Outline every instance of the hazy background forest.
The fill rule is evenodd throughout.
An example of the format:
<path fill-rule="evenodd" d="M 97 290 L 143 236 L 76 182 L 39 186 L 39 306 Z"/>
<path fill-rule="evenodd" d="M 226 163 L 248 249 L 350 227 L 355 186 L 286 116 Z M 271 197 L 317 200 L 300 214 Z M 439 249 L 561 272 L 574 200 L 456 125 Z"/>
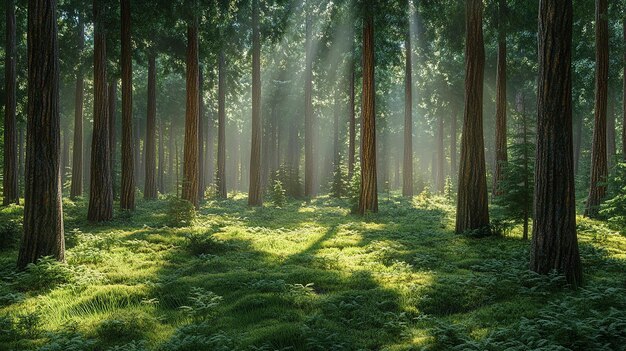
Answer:
<path fill-rule="evenodd" d="M 624 350 L 626 341 L 626 5 L 623 1 L 570 0 L 383 0 L 6 0 L 0 18 L 3 119 L 0 129 L 3 205 L 0 209 L 0 350 L 556 350 Z"/>

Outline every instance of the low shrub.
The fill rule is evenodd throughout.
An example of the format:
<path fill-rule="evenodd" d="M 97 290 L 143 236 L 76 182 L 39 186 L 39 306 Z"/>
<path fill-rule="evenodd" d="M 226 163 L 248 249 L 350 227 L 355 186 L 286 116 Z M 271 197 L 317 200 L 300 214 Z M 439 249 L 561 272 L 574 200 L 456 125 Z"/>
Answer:
<path fill-rule="evenodd" d="M 196 216 L 196 210 L 193 204 L 186 200 L 180 198 L 174 197 L 170 197 L 168 201 L 167 218 L 167 225 L 171 227 L 180 227 L 191 226 Z"/>

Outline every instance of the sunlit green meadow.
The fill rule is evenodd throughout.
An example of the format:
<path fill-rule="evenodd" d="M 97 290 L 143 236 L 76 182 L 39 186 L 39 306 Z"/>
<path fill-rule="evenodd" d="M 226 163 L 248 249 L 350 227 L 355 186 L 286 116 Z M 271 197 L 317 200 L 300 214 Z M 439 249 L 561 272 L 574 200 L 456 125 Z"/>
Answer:
<path fill-rule="evenodd" d="M 626 344 L 626 238 L 607 228 L 604 224 L 579 217 L 578 224 L 586 281 L 585 288 L 572 292 L 559 275 L 539 276 L 527 270 L 530 243 L 522 240 L 518 227 L 500 236 L 473 238 L 454 234 L 453 202 L 445 198 L 423 194 L 409 200 L 394 196 L 381 201 L 381 213 L 363 218 L 350 214 L 348 201 L 322 198 L 310 202 L 292 201 L 282 208 L 269 205 L 260 209 L 248 209 L 243 194 L 226 201 L 207 201 L 190 227 L 168 228 L 168 201 L 140 202 L 134 214 L 118 212 L 114 221 L 100 226 L 86 223 L 86 202 L 64 200 L 67 253 L 67 265 L 46 260 L 22 273 L 15 273 L 16 245 L 0 252 L 0 350 L 424 350 L 529 350 L 621 350 Z M 4 233 L 17 229 L 5 224 L 21 218 L 21 206 L 0 209 Z"/>

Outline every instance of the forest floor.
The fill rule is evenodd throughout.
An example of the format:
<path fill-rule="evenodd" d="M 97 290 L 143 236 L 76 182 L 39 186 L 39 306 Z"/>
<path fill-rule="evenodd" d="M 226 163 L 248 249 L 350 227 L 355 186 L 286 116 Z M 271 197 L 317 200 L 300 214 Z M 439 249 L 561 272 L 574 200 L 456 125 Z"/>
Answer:
<path fill-rule="evenodd" d="M 411 201 L 396 196 L 381 200 L 381 213 L 363 218 L 349 214 L 347 201 L 320 198 L 309 203 L 292 201 L 282 208 L 249 209 L 242 195 L 226 201 L 210 201 L 203 205 L 192 227 L 168 228 L 168 202 L 140 202 L 133 216 L 117 213 L 114 221 L 99 226 L 85 222 L 87 202 L 64 200 L 67 253 L 67 265 L 45 259 L 21 273 L 15 273 L 16 247 L 0 251 L 0 350 L 330 350 L 532 350 L 624 350 L 626 343 L 626 238 L 607 228 L 604 223 L 578 218 L 579 239 L 586 280 L 584 287 L 575 291 L 566 287 L 561 275 L 539 276 L 527 270 L 530 243 L 521 239 L 519 227 L 502 237 L 474 238 L 453 234 L 454 209 L 450 200 L 421 194 Z M 20 232 L 7 223 L 21 218 L 22 207 L 0 208 L 0 221 L 4 233 Z"/>

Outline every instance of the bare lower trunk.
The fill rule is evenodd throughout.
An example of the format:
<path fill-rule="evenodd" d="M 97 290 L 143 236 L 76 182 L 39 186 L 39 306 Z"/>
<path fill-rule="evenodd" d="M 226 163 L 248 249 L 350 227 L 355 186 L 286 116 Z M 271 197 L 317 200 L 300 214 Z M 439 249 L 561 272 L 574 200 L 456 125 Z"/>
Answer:
<path fill-rule="evenodd" d="M 406 48 L 405 79 L 405 94 L 404 131 L 404 145 L 403 180 L 403 196 L 408 197 L 413 197 L 413 163 L 412 124 L 412 105 L 413 101 L 412 86 L 412 61 L 411 63 L 412 54 L 410 36 L 410 29 L 407 31 L 405 43 Z"/>
<path fill-rule="evenodd" d="M 259 20 L 259 0 L 253 0 L 253 33 L 252 58 L 252 126 L 250 164 L 250 181 L 248 201 L 248 206 L 262 206 L 261 179 L 261 159 L 262 127 L 261 104 L 261 87 L 260 60 L 261 50 Z"/>
<path fill-rule="evenodd" d="M 199 79 L 198 52 L 198 29 L 196 24 L 187 26 L 187 60 L 186 64 L 187 90 L 187 99 L 185 129 L 184 158 L 183 164 L 184 166 L 182 190 L 182 198 L 192 203 L 195 207 L 199 207 L 198 189 L 199 185 L 198 172 L 199 174 L 198 153 L 199 103 L 198 99 L 199 95 L 198 91 Z"/>
<path fill-rule="evenodd" d="M 5 99 L 4 134 L 4 140 L 3 159 L 4 163 L 3 184 L 3 205 L 8 205 L 12 203 L 19 204 L 17 141 L 16 104 L 16 30 L 15 7 L 14 0 L 6 0 L 6 36 L 5 59 Z"/>
<path fill-rule="evenodd" d="M 122 82 L 122 131 L 121 150 L 122 172 L 120 202 L 120 207 L 124 210 L 134 210 L 135 206 L 135 186 L 136 182 L 135 175 L 136 170 L 135 163 L 137 160 L 135 151 L 138 146 L 134 144 L 133 132 L 132 89 L 132 60 L 131 27 L 130 0 L 121 0 L 121 60 Z"/>
<path fill-rule="evenodd" d="M 156 64 L 155 55 L 151 54 L 149 58 L 147 96 L 146 136 L 144 145 L 145 163 L 145 173 L 144 198 L 151 200 L 158 198 L 156 172 Z"/>
<path fill-rule="evenodd" d="M 198 168 L 198 197 L 199 201 L 204 201 L 204 197 L 206 188 L 206 183 L 204 169 L 204 123 L 204 117 L 203 88 L 204 83 L 203 78 L 202 68 L 199 66 L 198 100 Z"/>
<path fill-rule="evenodd" d="M 116 157 L 115 159 L 116 151 L 116 112 L 117 86 L 117 82 L 114 78 L 109 86 L 109 90 L 108 94 L 109 104 L 108 108 L 109 110 L 109 140 L 110 148 L 111 176 L 113 196 L 114 200 L 117 194 L 115 185 L 116 183 Z"/>
<path fill-rule="evenodd" d="M 305 141 L 305 175 L 304 194 L 306 198 L 314 196 L 314 186 L 313 182 L 315 165 L 314 163 L 313 148 L 313 117 L 312 94 L 313 86 L 312 82 L 313 76 L 312 68 L 313 64 L 313 55 L 311 14 L 307 12 L 306 25 L 306 50 L 305 87 L 305 131 L 304 135 Z"/>
<path fill-rule="evenodd" d="M 496 107 L 495 152 L 496 156 L 495 160 L 494 179 L 492 192 L 494 196 L 501 194 L 500 183 L 504 176 L 504 166 L 508 160 L 507 143 L 507 113 L 506 90 L 506 56 L 507 52 L 506 39 L 506 24 L 503 22 L 506 17 L 506 5 L 505 0 L 498 0 L 499 9 L 498 10 L 498 47 L 496 89 Z"/>
<path fill-rule="evenodd" d="M 225 76 L 226 72 L 225 61 L 225 56 L 223 51 L 221 51 L 219 61 L 218 96 L 218 144 L 217 167 L 217 189 L 219 198 L 223 199 L 227 198 L 226 179 L 225 180 L 226 173 L 225 169 L 226 165 L 226 153 L 225 126 L 226 122 L 225 113 L 225 83 L 226 85 Z"/>

